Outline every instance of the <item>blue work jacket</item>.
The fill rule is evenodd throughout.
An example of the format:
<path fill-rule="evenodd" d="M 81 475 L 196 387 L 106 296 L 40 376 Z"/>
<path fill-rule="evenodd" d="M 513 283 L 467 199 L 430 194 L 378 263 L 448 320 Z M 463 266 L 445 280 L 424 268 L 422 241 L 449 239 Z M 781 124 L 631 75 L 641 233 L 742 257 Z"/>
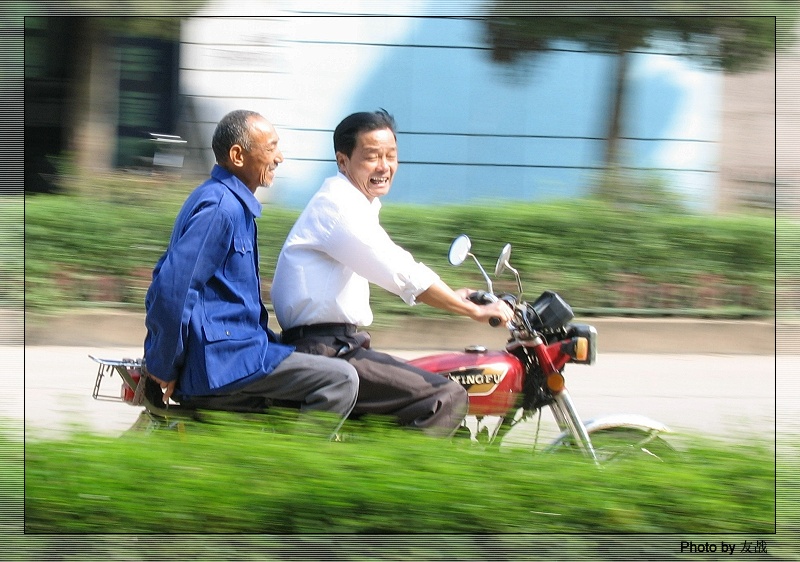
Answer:
<path fill-rule="evenodd" d="M 268 374 L 293 351 L 293 347 L 280 344 L 267 326 L 268 314 L 261 298 L 258 258 L 256 218 L 261 216 L 261 205 L 250 190 L 237 177 L 215 164 L 210 178 L 191 193 L 178 214 L 168 247 L 154 268 L 151 284 L 145 298 L 147 333 L 144 346 L 144 353 L 147 369 L 158 378 L 167 382 L 178 379 L 175 394 L 177 398 L 215 394 L 226 394 Z"/>

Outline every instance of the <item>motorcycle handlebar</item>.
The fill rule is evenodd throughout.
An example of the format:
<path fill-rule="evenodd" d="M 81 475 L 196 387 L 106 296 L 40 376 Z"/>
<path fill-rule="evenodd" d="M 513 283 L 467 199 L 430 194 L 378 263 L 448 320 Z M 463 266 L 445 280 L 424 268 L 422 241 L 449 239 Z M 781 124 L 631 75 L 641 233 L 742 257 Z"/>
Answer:
<path fill-rule="evenodd" d="M 484 305 L 501 300 L 495 295 L 485 291 L 475 291 L 468 296 L 468 299 L 475 304 Z M 495 327 L 501 325 L 502 321 L 499 317 L 492 317 L 489 321 L 490 326 Z"/>

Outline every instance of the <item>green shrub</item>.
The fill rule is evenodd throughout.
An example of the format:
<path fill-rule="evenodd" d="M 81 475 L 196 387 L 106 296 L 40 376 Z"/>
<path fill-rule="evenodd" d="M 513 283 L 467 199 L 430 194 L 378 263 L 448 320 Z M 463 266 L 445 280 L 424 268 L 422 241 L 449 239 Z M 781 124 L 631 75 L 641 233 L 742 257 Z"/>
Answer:
<path fill-rule="evenodd" d="M 771 315 L 775 304 L 775 220 L 757 216 L 711 216 L 669 212 L 652 207 L 620 208 L 591 199 L 561 202 L 458 206 L 385 205 L 381 222 L 397 242 L 435 270 L 452 286 L 486 287 L 483 278 L 472 262 L 453 269 L 447 262 L 448 245 L 457 234 L 466 233 L 473 239 L 473 252 L 491 274 L 500 249 L 509 241 L 513 245 L 512 263 L 520 272 L 528 298 L 546 289 L 560 292 L 574 308 L 590 313 L 594 309 L 625 308 L 621 295 L 627 290 L 626 283 L 637 283 L 645 296 L 627 309 L 674 309 L 675 315 L 697 308 Z M 27 196 L 25 203 L 25 286 L 29 306 L 34 310 L 112 300 L 114 304 L 140 307 L 151 269 L 166 246 L 179 205 L 197 182 L 188 180 L 172 184 L 132 179 L 127 183 L 115 176 L 104 191 L 95 185 L 70 190 L 68 195 Z M 300 211 L 267 205 L 258 223 L 262 275 L 267 293 L 280 247 Z M 377 317 L 399 314 L 428 315 L 440 313 L 428 307 L 408 307 L 396 297 L 376 288 L 372 294 Z M 497 289 L 516 292 L 516 284 L 509 272 L 494 282 Z M 98 296 L 96 286 L 102 281 L 118 284 L 111 297 Z M 718 295 L 707 304 L 696 297 L 705 286 L 717 290 Z M 671 303 L 657 298 L 671 287 L 681 290 Z"/>

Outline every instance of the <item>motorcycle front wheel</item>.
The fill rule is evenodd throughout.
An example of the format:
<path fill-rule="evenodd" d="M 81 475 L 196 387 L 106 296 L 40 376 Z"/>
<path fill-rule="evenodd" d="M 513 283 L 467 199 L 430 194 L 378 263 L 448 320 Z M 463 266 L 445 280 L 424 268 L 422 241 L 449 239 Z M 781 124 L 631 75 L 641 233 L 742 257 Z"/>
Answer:
<path fill-rule="evenodd" d="M 661 436 L 662 431 L 657 428 L 647 427 L 619 426 L 607 427 L 587 428 L 597 461 L 602 464 L 618 461 L 629 458 L 645 458 L 658 462 L 667 462 L 677 454 L 676 450 Z M 563 434 L 544 451 L 546 452 L 574 451 L 578 453 L 583 452 L 572 436 L 568 434 Z"/>

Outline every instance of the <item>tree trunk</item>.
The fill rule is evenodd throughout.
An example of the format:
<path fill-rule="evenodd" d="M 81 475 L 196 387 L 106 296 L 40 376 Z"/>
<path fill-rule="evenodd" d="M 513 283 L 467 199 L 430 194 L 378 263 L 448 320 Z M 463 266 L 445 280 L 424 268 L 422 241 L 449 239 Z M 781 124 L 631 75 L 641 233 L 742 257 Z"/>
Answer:
<path fill-rule="evenodd" d="M 80 170 L 91 172 L 112 170 L 116 146 L 117 102 L 118 78 L 113 49 L 103 29 L 91 18 L 76 18 L 72 38 L 76 51 L 76 63 L 71 78 L 72 85 L 68 102 L 70 119 L 67 125 L 66 147 L 74 154 L 75 162 Z"/>
<path fill-rule="evenodd" d="M 600 197 L 614 199 L 617 173 L 621 164 L 620 153 L 622 118 L 626 96 L 627 76 L 630 55 L 625 49 L 621 49 L 615 57 L 611 80 L 612 94 L 610 100 L 610 108 L 607 128 L 606 145 L 604 164 L 604 179 L 600 183 Z"/>

